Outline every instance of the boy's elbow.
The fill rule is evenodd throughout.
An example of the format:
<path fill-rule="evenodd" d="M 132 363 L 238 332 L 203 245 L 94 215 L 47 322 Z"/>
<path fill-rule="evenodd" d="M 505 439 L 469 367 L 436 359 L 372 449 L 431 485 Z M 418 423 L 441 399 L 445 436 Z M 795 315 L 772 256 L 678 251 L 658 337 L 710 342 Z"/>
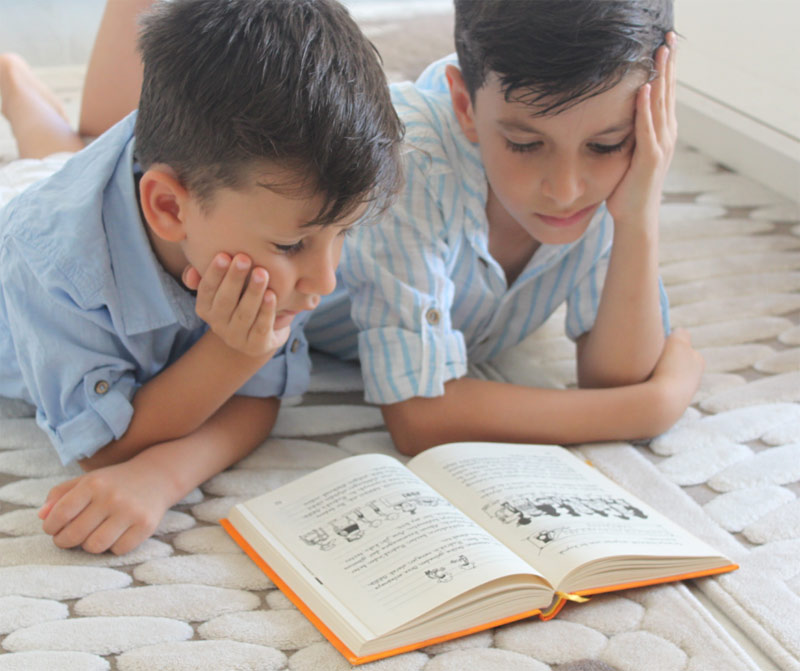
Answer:
<path fill-rule="evenodd" d="M 424 402 L 424 399 L 411 399 L 406 401 L 380 407 L 384 420 L 396 449 L 405 456 L 414 456 L 438 443 L 431 430 L 417 401 Z"/>
<path fill-rule="evenodd" d="M 399 436 L 392 433 L 392 439 L 397 451 L 405 456 L 412 457 L 422 452 L 426 448 L 421 446 L 420 443 L 409 436 Z"/>
<path fill-rule="evenodd" d="M 585 334 L 578 340 L 576 354 L 577 384 L 580 389 L 593 389 L 614 388 L 640 384 L 645 382 L 651 377 L 663 345 L 628 351 L 623 354 L 609 352 L 605 353 L 590 349 L 587 345 L 589 335 Z"/>
<path fill-rule="evenodd" d="M 578 373 L 577 380 L 577 386 L 581 389 L 607 389 L 635 385 L 643 383 L 650 377 L 651 371 L 646 374 L 636 373 L 626 374 L 620 371 L 612 372 L 608 370 L 607 374 Z"/>
<path fill-rule="evenodd" d="M 605 367 L 601 368 L 584 364 L 579 360 L 577 368 L 577 382 L 579 388 L 588 389 L 614 388 L 645 383 L 653 373 L 654 363 L 647 361 L 631 361 L 628 366 Z"/>

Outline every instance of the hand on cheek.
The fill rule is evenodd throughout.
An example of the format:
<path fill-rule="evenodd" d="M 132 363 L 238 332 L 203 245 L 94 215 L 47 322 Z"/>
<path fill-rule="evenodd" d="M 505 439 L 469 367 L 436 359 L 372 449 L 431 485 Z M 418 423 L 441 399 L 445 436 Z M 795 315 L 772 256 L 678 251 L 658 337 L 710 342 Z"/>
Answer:
<path fill-rule="evenodd" d="M 642 86 L 637 93 L 635 120 L 635 145 L 629 168 L 607 201 L 608 209 L 618 227 L 657 227 L 659 210 L 664 182 L 674 151 L 677 138 L 677 123 L 675 109 L 676 67 L 676 45 L 674 32 L 667 35 L 668 46 L 662 46 L 656 53 L 657 76 L 653 81 Z"/>
<path fill-rule="evenodd" d="M 222 252 L 215 257 L 202 278 L 193 267 L 184 272 L 184 283 L 197 281 L 196 313 L 208 324 L 212 331 L 232 349 L 253 357 L 269 358 L 287 341 L 290 331 L 290 326 L 278 329 L 274 328 L 277 304 L 277 297 L 269 287 L 269 273 L 262 267 L 252 268 L 252 261 L 244 254 L 237 254 L 233 258 Z"/>
<path fill-rule="evenodd" d="M 198 289 L 200 282 L 203 279 L 197 269 L 192 266 L 187 266 L 182 273 L 182 282 L 189 290 L 194 291 Z"/>

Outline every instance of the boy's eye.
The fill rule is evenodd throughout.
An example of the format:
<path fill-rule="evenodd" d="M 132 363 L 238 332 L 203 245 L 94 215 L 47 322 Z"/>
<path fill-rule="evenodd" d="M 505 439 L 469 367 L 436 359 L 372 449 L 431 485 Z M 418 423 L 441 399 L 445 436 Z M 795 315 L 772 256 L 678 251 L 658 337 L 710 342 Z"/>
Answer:
<path fill-rule="evenodd" d="M 541 147 L 542 143 L 541 141 L 536 141 L 529 143 L 522 144 L 513 142 L 506 138 L 506 142 L 507 148 L 514 152 L 519 152 L 524 153 L 533 151 Z"/>
<path fill-rule="evenodd" d="M 629 138 L 627 137 L 618 143 L 611 145 L 595 143 L 591 143 L 588 145 L 591 151 L 597 154 L 609 154 L 620 151 L 624 148 Z"/>
<path fill-rule="evenodd" d="M 274 245 L 277 250 L 282 253 L 287 255 L 291 255 L 299 252 L 303 249 L 304 245 L 304 240 L 297 241 L 299 242 L 286 245 L 283 245 L 275 243 Z"/>

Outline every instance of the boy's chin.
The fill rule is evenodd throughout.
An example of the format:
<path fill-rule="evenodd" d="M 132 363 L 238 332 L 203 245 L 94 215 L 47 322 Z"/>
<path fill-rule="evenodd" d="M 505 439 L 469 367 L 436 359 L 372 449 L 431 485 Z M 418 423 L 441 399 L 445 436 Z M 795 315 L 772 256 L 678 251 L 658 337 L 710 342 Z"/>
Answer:
<path fill-rule="evenodd" d="M 591 211 L 584 214 L 579 220 L 566 224 L 559 222 L 558 225 L 554 225 L 547 219 L 534 215 L 535 221 L 533 225 L 528 230 L 532 237 L 537 240 L 540 244 L 557 245 L 562 244 L 570 244 L 580 239 L 584 234 L 588 228 L 591 222 L 594 211 Z"/>
<path fill-rule="evenodd" d="M 564 229 L 550 230 L 541 226 L 531 227 L 527 229 L 530 236 L 540 245 L 566 245 L 574 243 L 582 237 L 588 228 L 588 225 L 575 226 L 568 229 Z"/>
<path fill-rule="evenodd" d="M 582 237 L 588 226 L 581 226 L 570 230 L 546 231 L 538 233 L 534 236 L 540 244 L 555 245 L 564 245 L 573 243 L 577 241 Z"/>

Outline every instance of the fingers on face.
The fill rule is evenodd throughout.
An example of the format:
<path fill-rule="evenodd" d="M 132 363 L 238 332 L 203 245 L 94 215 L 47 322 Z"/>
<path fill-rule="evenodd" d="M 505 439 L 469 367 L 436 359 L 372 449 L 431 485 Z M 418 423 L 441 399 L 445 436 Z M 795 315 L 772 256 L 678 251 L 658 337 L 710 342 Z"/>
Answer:
<path fill-rule="evenodd" d="M 677 130 L 677 123 L 675 110 L 677 81 L 677 38 L 674 32 L 670 32 L 667 37 L 670 52 L 667 67 L 666 78 L 668 83 L 667 98 L 667 108 L 671 128 L 675 133 Z"/>
<path fill-rule="evenodd" d="M 662 105 L 665 99 L 667 86 L 667 70 L 670 57 L 670 50 L 668 46 L 664 45 L 659 48 L 656 57 L 656 62 L 657 76 L 654 82 L 655 101 Z"/>
<path fill-rule="evenodd" d="M 671 56 L 670 50 L 666 45 L 659 48 L 656 54 L 656 67 L 657 73 L 656 77 L 652 82 L 651 106 L 653 119 L 655 127 L 660 130 L 663 129 L 667 121 L 667 109 L 671 100 L 669 92 L 669 79 L 668 66 Z"/>
<path fill-rule="evenodd" d="M 642 86 L 638 92 L 637 109 L 637 116 L 635 126 L 637 147 L 643 147 L 655 141 L 654 116 L 652 108 L 652 84 L 648 83 Z"/>
<path fill-rule="evenodd" d="M 676 73 L 675 62 L 675 34 L 671 32 L 666 35 L 666 44 L 658 49 L 655 56 L 656 76 L 654 80 L 649 83 L 650 89 L 647 105 L 648 109 L 647 119 L 642 118 L 642 122 L 646 127 L 647 132 L 642 139 L 649 137 L 653 142 L 657 143 L 666 155 L 670 157 L 677 134 L 677 122 L 675 108 Z"/>
<path fill-rule="evenodd" d="M 207 314 L 211 311 L 217 291 L 224 279 L 230 267 L 232 259 L 226 254 L 217 254 L 203 276 L 197 288 L 196 309 L 202 314 Z"/>
<path fill-rule="evenodd" d="M 273 290 L 265 290 L 260 300 L 257 313 L 248 334 L 248 339 L 255 347 L 269 339 L 273 329 L 276 313 L 277 300 Z"/>
<path fill-rule="evenodd" d="M 267 298 L 267 288 L 269 284 L 269 273 L 262 267 L 252 268 L 252 262 L 249 257 L 243 254 L 237 254 L 231 261 L 225 262 L 226 255 L 218 255 L 208 273 L 203 278 L 197 294 L 197 311 L 202 316 L 237 325 L 243 329 L 246 334 L 271 300 Z"/>
<path fill-rule="evenodd" d="M 247 279 L 252 266 L 252 262 L 249 257 L 243 254 L 237 254 L 234 258 L 217 289 L 213 297 L 212 308 L 214 314 L 218 315 L 220 319 L 230 321 L 239 304 L 242 293 L 247 283 Z"/>
<path fill-rule="evenodd" d="M 183 270 L 181 279 L 185 287 L 190 290 L 194 291 L 198 289 L 200 282 L 202 278 L 197 269 L 192 266 L 188 266 Z"/>
<path fill-rule="evenodd" d="M 258 267 L 253 270 L 232 315 L 232 321 L 236 322 L 245 334 L 249 331 L 264 305 L 264 298 L 270 277 L 264 268 Z"/>
<path fill-rule="evenodd" d="M 674 32 L 669 32 L 666 37 L 666 44 L 659 49 L 657 56 L 658 77 L 661 105 L 664 112 L 665 122 L 669 124 L 670 130 L 676 129 L 675 109 L 677 78 L 677 38 Z"/>

